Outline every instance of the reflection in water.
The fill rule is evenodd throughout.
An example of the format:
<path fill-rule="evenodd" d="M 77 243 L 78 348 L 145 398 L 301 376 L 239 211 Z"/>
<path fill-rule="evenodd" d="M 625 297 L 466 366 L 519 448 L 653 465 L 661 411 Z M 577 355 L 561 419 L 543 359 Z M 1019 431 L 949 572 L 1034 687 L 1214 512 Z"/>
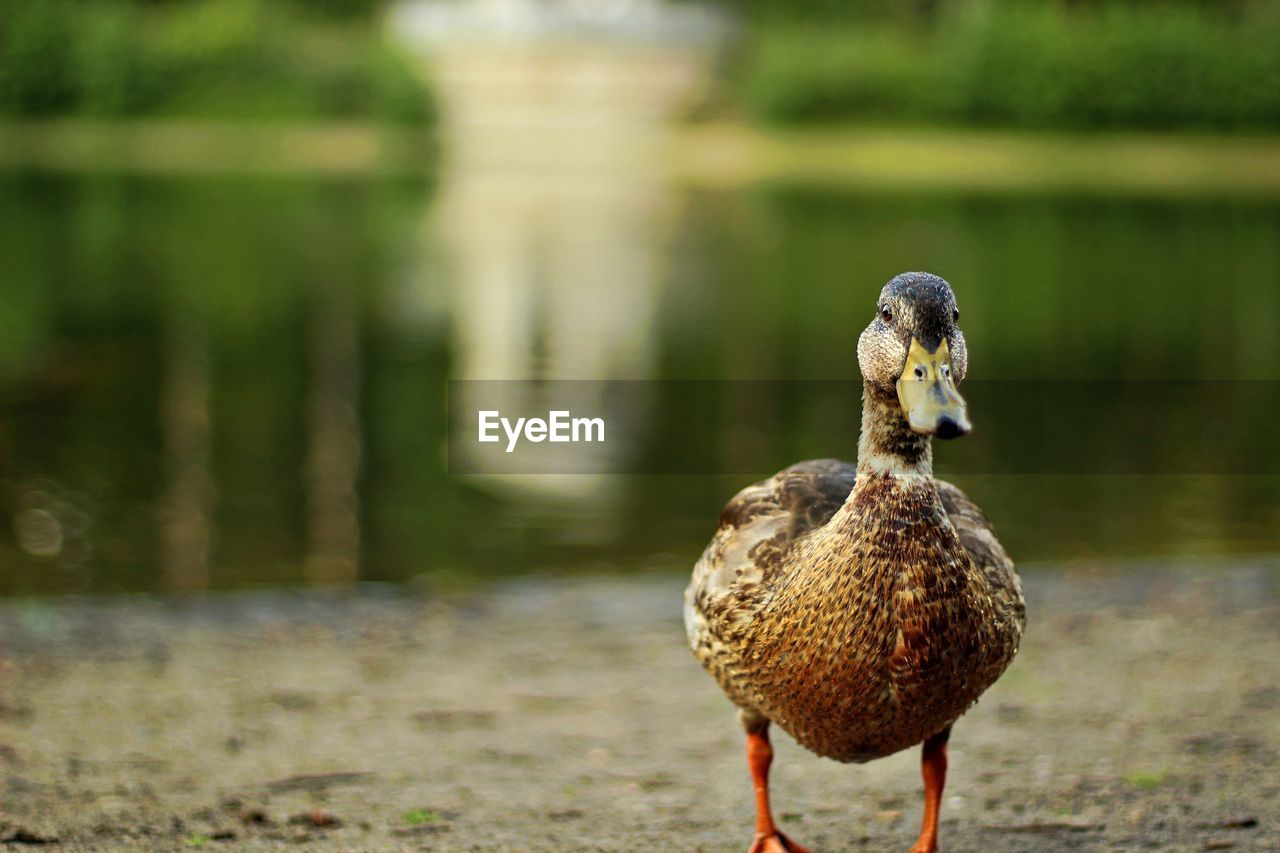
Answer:
<path fill-rule="evenodd" d="M 611 501 L 574 503 L 573 522 L 548 499 L 527 501 L 447 475 L 444 461 L 447 378 L 478 371 L 504 345 L 471 289 L 482 277 L 483 215 L 474 213 L 474 250 L 457 252 L 447 198 L 423 228 L 426 188 L 421 182 L 0 175 L 0 250 L 7 276 L 0 293 L 0 593 L 176 589 L 329 579 L 405 580 L 413 576 L 686 566 L 705 543 L 709 519 L 750 476 L 798 459 L 854 453 L 858 410 L 854 346 L 881 281 L 910 266 L 935 269 L 956 283 L 970 350 L 975 436 L 937 451 L 939 469 L 982 505 L 1018 560 L 1280 550 L 1280 476 L 1280 450 L 1266 435 L 1274 395 L 1162 408 L 1164 424 L 1151 425 L 1142 398 L 1119 395 L 1106 422 L 1054 392 L 1059 378 L 1280 378 L 1280 259 L 1275 250 L 1280 204 L 1256 201 L 842 194 L 771 190 L 686 197 L 680 267 L 667 267 L 653 251 L 645 286 L 631 285 L 622 304 L 645 332 L 637 340 L 621 314 L 608 320 L 610 283 L 526 249 L 539 276 L 497 291 L 521 301 L 501 327 L 526 342 L 493 365 L 521 364 L 515 375 L 575 374 L 551 349 L 580 346 L 595 375 L 847 381 L 849 395 L 810 394 L 805 382 L 782 382 L 766 393 L 713 383 L 695 395 L 685 382 L 650 382 L 645 436 L 627 471 L 676 470 L 685 458 L 726 476 L 618 476 Z M 1046 380 L 1028 429 L 1004 429 L 995 403 L 980 400 L 988 379 Z M 1070 459 L 1127 459 L 1169 459 L 1158 475 L 1065 474 Z M 520 227 L 554 232 L 561 246 L 596 246 L 617 238 L 578 234 L 583 217 L 528 217 Z M 576 318 L 544 284 L 551 269 L 600 303 Z M 451 247 L 457 276 L 444 264 L 404 274 L 429 241 Z M 660 245 L 643 206 L 619 203 L 635 229 Z M 1059 462 L 1030 476 L 1008 461 L 1028 453 Z M 518 233 L 510 217 L 494 216 L 495 233 Z M 1256 431 L 1223 430 L 1242 421 Z"/>
<path fill-rule="evenodd" d="M 43 572 L 45 580 L 77 586 L 84 583 L 90 574 L 95 557 L 92 536 L 95 514 L 93 505 L 81 494 L 50 478 L 42 477 L 18 487 L 13 509 L 12 528 L 15 545 L 27 555 L 56 570 Z"/>
<path fill-rule="evenodd" d="M 360 545 L 358 478 L 361 455 L 359 412 L 360 359 L 357 302 L 350 288 L 321 288 L 310 314 L 309 345 L 311 383 L 307 405 L 308 448 L 305 466 L 307 513 L 307 554 L 304 574 L 311 583 L 351 583 L 359 579 Z"/>
<path fill-rule="evenodd" d="M 561 181 L 511 180 L 484 175 L 450 174 L 443 187 L 432 223 L 450 248 L 451 310 L 457 344 L 454 376 L 474 378 L 643 378 L 652 372 L 655 340 L 654 315 L 663 281 L 660 268 L 666 236 L 675 209 L 671 198 L 651 176 L 631 171 L 631 179 L 594 183 L 585 175 L 566 176 Z M 477 480 L 478 484 L 565 498 L 600 500 L 619 484 L 613 479 L 588 474 L 566 477 L 547 475 Z M 580 399 L 580 414 L 616 419 L 612 401 L 600 395 Z M 537 385 L 530 386 L 533 397 L 509 415 L 545 414 L 549 405 L 536 398 Z M 622 451 L 616 444 L 583 448 L 585 454 Z"/>
<path fill-rule="evenodd" d="M 167 487 L 160 511 L 162 536 L 160 560 L 167 590 L 173 592 L 191 592 L 206 589 L 209 583 L 209 559 L 212 539 L 211 520 L 215 489 L 210 468 L 211 439 L 210 384 L 207 332 L 189 309 L 176 311 L 168 325 L 164 349 L 164 371 L 159 413 L 163 437 Z"/>
<path fill-rule="evenodd" d="M 514 0 L 454 4 L 419 0 L 398 5 L 391 26 L 409 48 L 419 53 L 441 105 L 446 169 L 426 231 L 446 244 L 457 350 L 452 375 L 461 379 L 647 378 L 653 369 L 654 315 L 664 281 L 663 265 L 678 206 L 663 177 L 669 124 L 709 87 L 714 49 L 724 26 L 705 9 L 654 2 L 605 3 Z M 504 476 L 495 470 L 476 484 L 503 492 L 569 500 L 572 511 L 620 498 L 618 480 L 593 474 Z M 602 394 L 580 400 L 582 413 L 611 420 L 621 415 Z M 514 416 L 546 414 L 547 409 L 534 388 Z M 607 452 L 597 445 L 583 449 L 583 456 Z M 613 456 L 627 449 L 608 445 Z M 584 458 L 584 469 L 600 469 Z M 600 527 L 598 517 L 583 525 Z"/>

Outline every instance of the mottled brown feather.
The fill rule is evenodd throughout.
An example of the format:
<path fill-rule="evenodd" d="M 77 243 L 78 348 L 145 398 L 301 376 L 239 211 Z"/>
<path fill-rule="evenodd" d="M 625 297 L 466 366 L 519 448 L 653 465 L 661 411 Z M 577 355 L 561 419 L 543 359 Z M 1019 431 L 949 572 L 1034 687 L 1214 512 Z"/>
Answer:
<path fill-rule="evenodd" d="M 949 519 L 957 531 L 961 542 L 976 565 L 988 575 L 994 592 L 1001 597 L 1003 603 L 1002 612 L 1013 615 L 1021 624 L 1025 624 L 1025 607 L 1021 581 L 1013 562 L 995 536 L 994 529 L 984 513 L 957 487 L 945 481 L 935 480 L 934 482 Z"/>
<path fill-rule="evenodd" d="M 723 666 L 731 657 L 721 635 L 732 625 L 755 617 L 767 592 L 775 586 L 782 559 L 797 540 L 811 530 L 826 524 L 848 497 L 856 480 L 855 467 L 836 459 L 821 459 L 798 463 L 740 491 L 723 507 L 714 536 L 694 568 L 692 581 L 685 594 L 685 620 L 689 641 L 698 659 L 709 669 L 736 704 L 750 711 L 750 701 L 739 685 L 734 667 Z"/>
<path fill-rule="evenodd" d="M 955 486 L 931 478 L 906 481 L 869 474 L 861 484 L 855 466 L 832 459 L 797 464 L 741 491 L 723 510 L 715 535 L 695 567 L 684 601 L 688 639 L 696 656 L 750 720 L 772 719 L 815 752 L 844 761 L 866 761 L 915 744 L 951 724 L 1006 667 L 1017 649 L 1025 619 L 1020 580 L 982 512 Z"/>

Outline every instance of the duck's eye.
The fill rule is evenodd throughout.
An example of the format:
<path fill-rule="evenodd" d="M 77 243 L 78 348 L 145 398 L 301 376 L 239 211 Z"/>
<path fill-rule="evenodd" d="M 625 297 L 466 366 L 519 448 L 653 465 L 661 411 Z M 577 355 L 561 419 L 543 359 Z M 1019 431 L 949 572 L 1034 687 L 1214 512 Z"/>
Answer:
<path fill-rule="evenodd" d="M 893 315 L 891 309 L 886 305 L 882 305 L 880 308 L 880 316 L 884 322 L 891 322 Z"/>
<path fill-rule="evenodd" d="M 916 366 L 914 369 L 914 375 L 917 380 L 923 380 L 925 377 L 925 370 L 920 366 Z"/>
<path fill-rule="evenodd" d="M 960 314 L 958 309 L 953 309 L 952 316 L 953 322 L 958 322 Z"/>

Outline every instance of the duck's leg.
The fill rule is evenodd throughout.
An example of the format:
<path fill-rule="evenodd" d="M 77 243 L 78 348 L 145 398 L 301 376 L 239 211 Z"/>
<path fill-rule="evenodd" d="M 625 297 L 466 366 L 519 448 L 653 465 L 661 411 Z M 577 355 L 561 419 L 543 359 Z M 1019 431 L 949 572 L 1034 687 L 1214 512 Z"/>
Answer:
<path fill-rule="evenodd" d="M 758 713 L 744 710 L 739 715 L 747 735 L 747 756 L 754 787 L 757 811 L 756 833 L 748 853 L 812 853 L 809 849 L 793 841 L 778 830 L 771 814 L 768 787 L 768 775 L 773 753 L 768 734 L 769 720 Z"/>
<path fill-rule="evenodd" d="M 924 742 L 922 753 L 922 772 L 925 799 L 923 820 L 920 836 L 911 849 L 911 853 L 936 853 L 940 804 L 945 781 L 947 766 L 947 743 L 950 732 L 950 726 Z"/>

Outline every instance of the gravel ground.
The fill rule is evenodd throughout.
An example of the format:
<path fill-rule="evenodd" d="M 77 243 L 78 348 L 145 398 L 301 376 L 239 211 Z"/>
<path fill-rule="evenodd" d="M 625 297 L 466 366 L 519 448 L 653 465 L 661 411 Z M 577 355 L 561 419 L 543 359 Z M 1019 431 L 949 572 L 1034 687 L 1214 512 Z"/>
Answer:
<path fill-rule="evenodd" d="M 659 575 L 630 579 L 525 580 L 457 598 L 431 599 L 373 586 L 344 597 L 312 593 L 219 593 L 185 605 L 137 598 L 0 602 L 0 841 L 56 844 L 68 849 L 221 847 L 365 850 L 744 850 L 752 834 L 752 798 L 733 710 L 684 647 L 679 617 L 682 576 Z M 1031 616 L 1024 648 L 1009 672 L 954 729 L 941 835 L 944 850 L 1280 850 L 1280 564 L 1271 559 L 1231 564 L 1131 565 L 1098 572 L 1046 567 L 1024 572 Z M 786 832 L 818 850 L 905 850 L 915 837 L 921 810 L 916 750 L 859 767 L 815 758 L 778 733 L 773 796 Z"/>

